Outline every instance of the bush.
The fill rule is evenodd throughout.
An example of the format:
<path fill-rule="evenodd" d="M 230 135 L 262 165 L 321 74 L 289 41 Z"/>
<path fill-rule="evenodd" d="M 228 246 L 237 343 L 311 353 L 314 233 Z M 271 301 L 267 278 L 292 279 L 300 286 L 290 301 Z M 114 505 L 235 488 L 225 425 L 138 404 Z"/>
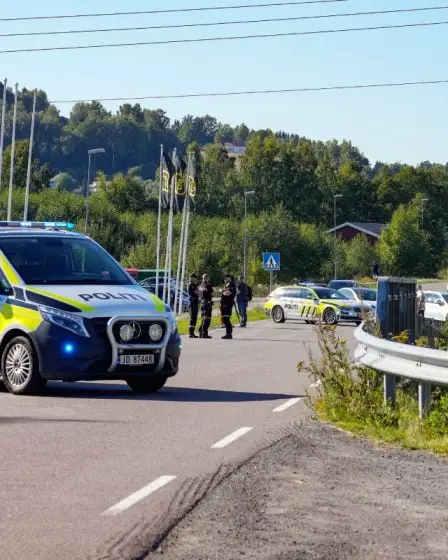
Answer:
<path fill-rule="evenodd" d="M 317 360 L 310 354 L 308 363 L 302 362 L 298 365 L 298 373 L 307 373 L 316 383 L 318 388 L 317 395 L 308 394 L 307 403 L 318 418 L 332 422 L 344 428 L 363 435 L 368 435 L 390 442 L 395 442 L 409 448 L 431 449 L 437 452 L 448 453 L 448 389 L 437 388 L 433 392 L 433 403 L 430 413 L 423 422 L 419 419 L 417 398 L 418 386 L 416 382 L 405 378 L 398 379 L 396 387 L 396 406 L 393 410 L 389 404 L 385 405 L 383 398 L 383 376 L 370 368 L 355 365 L 351 362 L 346 342 L 338 336 L 335 328 L 318 325 L 317 330 L 321 358 Z"/>

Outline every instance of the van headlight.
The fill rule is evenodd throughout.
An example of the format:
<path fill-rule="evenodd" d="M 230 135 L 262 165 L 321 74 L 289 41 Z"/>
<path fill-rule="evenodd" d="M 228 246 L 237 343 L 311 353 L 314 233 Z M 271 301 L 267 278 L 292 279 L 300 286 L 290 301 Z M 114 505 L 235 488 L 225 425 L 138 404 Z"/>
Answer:
<path fill-rule="evenodd" d="M 72 332 L 77 335 L 85 337 L 90 337 L 90 336 L 85 326 L 83 318 L 77 315 L 41 305 L 39 306 L 39 310 L 44 320 L 54 325 Z"/>

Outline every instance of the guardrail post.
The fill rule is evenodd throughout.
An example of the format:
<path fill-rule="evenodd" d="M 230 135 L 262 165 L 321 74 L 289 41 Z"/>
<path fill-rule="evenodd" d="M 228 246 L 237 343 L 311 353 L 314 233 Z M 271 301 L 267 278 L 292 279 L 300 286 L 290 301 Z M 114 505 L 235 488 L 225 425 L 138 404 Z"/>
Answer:
<path fill-rule="evenodd" d="M 421 420 L 426 416 L 429 411 L 430 407 L 431 395 L 431 384 L 427 383 L 419 382 L 418 389 L 418 396 L 419 416 Z"/>
<path fill-rule="evenodd" d="M 385 404 L 389 403 L 392 408 L 395 408 L 396 404 L 396 390 L 395 392 L 396 384 L 396 380 L 395 376 L 386 374 L 384 376 L 384 398 Z"/>

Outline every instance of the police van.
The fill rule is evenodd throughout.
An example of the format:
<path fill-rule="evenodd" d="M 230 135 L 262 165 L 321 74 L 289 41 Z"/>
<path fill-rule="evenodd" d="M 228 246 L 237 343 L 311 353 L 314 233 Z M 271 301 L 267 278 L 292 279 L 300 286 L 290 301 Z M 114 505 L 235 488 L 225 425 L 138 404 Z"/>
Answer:
<path fill-rule="evenodd" d="M 74 225 L 63 222 L 0 222 L 0 380 L 9 392 L 16 394 L 36 393 L 42 390 L 48 380 L 75 381 L 100 380 L 124 380 L 134 392 L 153 393 L 163 387 L 168 378 L 177 375 L 181 350 L 181 343 L 174 314 L 161 300 L 143 288 L 98 244 L 90 238 L 74 231 Z"/>

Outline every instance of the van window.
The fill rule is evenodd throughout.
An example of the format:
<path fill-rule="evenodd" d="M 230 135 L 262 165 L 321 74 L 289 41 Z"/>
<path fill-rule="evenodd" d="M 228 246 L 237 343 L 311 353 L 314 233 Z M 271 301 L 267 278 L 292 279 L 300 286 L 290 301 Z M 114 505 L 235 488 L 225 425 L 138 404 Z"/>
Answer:
<path fill-rule="evenodd" d="M 31 285 L 51 284 L 56 285 L 84 284 L 113 285 L 129 285 L 133 282 L 107 252 L 91 240 L 79 237 L 34 236 L 0 238 L 0 248 L 26 284 Z"/>

